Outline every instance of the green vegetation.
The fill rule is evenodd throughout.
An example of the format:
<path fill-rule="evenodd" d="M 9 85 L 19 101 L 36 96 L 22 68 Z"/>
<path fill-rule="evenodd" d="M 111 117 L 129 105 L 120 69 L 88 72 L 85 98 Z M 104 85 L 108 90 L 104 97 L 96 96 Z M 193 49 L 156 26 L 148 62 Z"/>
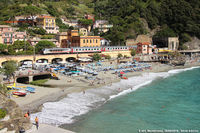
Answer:
<path fill-rule="evenodd" d="M 8 90 L 6 86 L 6 85 L 0 83 L 0 93 L 6 96 L 8 92 Z"/>
<path fill-rule="evenodd" d="M 5 117 L 7 112 L 6 111 L 6 110 L 0 108 L 0 119 L 4 118 Z"/>
<path fill-rule="evenodd" d="M 131 56 L 135 56 L 136 54 L 136 50 L 135 49 L 131 49 Z"/>
<path fill-rule="evenodd" d="M 147 29 L 143 24 L 143 20 L 146 20 L 150 28 L 153 29 L 161 25 L 161 31 L 156 35 L 173 36 L 179 35 L 181 41 L 181 45 L 184 41 L 184 34 L 188 34 L 190 36 L 196 36 L 200 39 L 200 27 L 199 23 L 200 13 L 199 9 L 200 5 L 200 1 L 196 0 L 186 1 L 188 0 L 114 0 L 116 1 L 110 0 L 104 0 L 98 1 L 94 0 L 95 2 L 94 8 L 95 10 L 95 14 L 98 19 L 101 18 L 109 20 L 113 24 L 113 28 L 106 34 L 104 34 L 104 37 L 112 41 L 114 46 L 115 45 L 123 44 L 127 38 L 135 38 L 139 34 L 143 34 L 147 33 Z"/>
<path fill-rule="evenodd" d="M 36 49 L 36 53 L 39 53 L 43 50 L 41 49 L 48 48 L 52 48 L 57 46 L 52 42 L 48 41 L 43 40 L 45 41 L 40 41 L 36 44 L 35 49 Z"/>
<path fill-rule="evenodd" d="M 80 19 L 78 22 L 82 25 L 88 26 L 93 24 L 93 20 L 84 19 Z"/>
<path fill-rule="evenodd" d="M 120 52 L 117 57 L 118 58 L 122 58 L 123 56 Z"/>
<path fill-rule="evenodd" d="M 8 61 L 3 65 L 3 67 L 2 72 L 9 78 L 12 76 L 14 76 L 14 72 L 16 71 L 18 66 L 17 67 L 17 62 L 12 60 Z"/>
<path fill-rule="evenodd" d="M 6 49 L 7 49 L 7 45 L 3 44 L 0 43 L 0 55 L 3 54 L 7 54 Z"/>
<path fill-rule="evenodd" d="M 59 30 L 62 32 L 63 31 L 67 31 L 65 30 L 69 29 L 69 25 L 67 25 L 61 22 L 63 21 L 59 18 L 56 18 L 56 25 L 59 26 Z"/>
<path fill-rule="evenodd" d="M 31 46 L 31 44 L 29 42 L 25 41 L 15 41 L 13 45 L 9 45 L 8 48 L 8 54 L 11 55 L 28 55 L 26 54 L 30 55 L 33 54 L 33 46 Z"/>
<path fill-rule="evenodd" d="M 1 12 L 0 16 L 0 20 L 1 24 L 3 21 L 10 21 L 14 20 L 14 17 L 17 16 L 23 15 L 30 16 L 28 15 L 33 16 L 39 14 L 49 14 L 55 17 L 61 16 L 66 16 L 67 18 L 71 18 L 74 16 L 82 17 L 85 14 L 90 14 L 93 12 L 93 8 L 90 6 L 91 7 L 86 6 L 93 0 L 82 1 L 76 0 L 1 0 L 0 3 L 0 12 Z"/>
<path fill-rule="evenodd" d="M 181 48 L 183 43 L 189 41 L 191 37 L 195 36 L 200 38 L 200 24 L 199 26 L 200 13 L 199 9 L 200 5 L 200 1 L 198 0 L 135 0 L 0 0 L 0 24 L 4 24 L 3 20 L 4 21 L 13 21 L 15 17 L 20 15 L 31 16 L 38 14 L 49 14 L 57 18 L 56 21 L 57 25 L 60 27 L 60 31 L 64 31 L 72 27 L 70 27 L 62 23 L 59 17 L 63 16 L 69 19 L 80 18 L 79 23 L 85 26 L 91 25 L 93 20 L 87 20 L 83 18 L 85 14 L 94 14 L 96 19 L 104 19 L 109 21 L 114 26 L 108 32 L 102 35 L 107 39 L 112 41 L 112 45 L 124 45 L 125 40 L 131 38 L 135 39 L 138 34 L 145 34 L 149 32 L 148 26 L 151 30 L 156 28 L 161 27 L 159 32 L 155 36 L 161 37 L 162 36 L 179 36 L 181 44 Z M 41 35 L 46 34 L 40 31 L 29 31 L 30 35 L 40 34 Z M 24 31 L 29 25 L 21 25 L 19 30 Z M 96 29 L 93 34 L 98 35 Z M 147 21 L 148 27 L 145 24 Z"/>
<path fill-rule="evenodd" d="M 95 53 L 92 57 L 94 61 L 98 61 L 101 60 L 101 56 L 102 55 Z"/>
<path fill-rule="evenodd" d="M 54 39 L 55 37 L 55 35 L 44 35 L 40 38 L 43 39 Z"/>
<path fill-rule="evenodd" d="M 38 86 L 44 86 L 44 83 L 48 81 L 48 79 L 41 79 L 43 80 L 38 80 L 30 82 L 30 84 Z"/>
<path fill-rule="evenodd" d="M 42 28 L 37 28 L 33 29 L 29 29 L 27 30 L 28 32 L 31 36 L 35 36 L 37 34 L 41 35 L 45 35 L 46 34 L 46 30 Z"/>

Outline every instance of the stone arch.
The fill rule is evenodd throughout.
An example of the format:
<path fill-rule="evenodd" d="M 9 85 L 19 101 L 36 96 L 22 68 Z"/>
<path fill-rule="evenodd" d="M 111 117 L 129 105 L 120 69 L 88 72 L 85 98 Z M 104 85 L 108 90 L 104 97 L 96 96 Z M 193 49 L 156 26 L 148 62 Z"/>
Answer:
<path fill-rule="evenodd" d="M 63 59 L 61 58 L 53 58 L 51 62 L 53 64 L 57 63 L 61 61 L 63 61 Z"/>
<path fill-rule="evenodd" d="M 25 59 L 23 60 L 22 60 L 18 62 L 20 66 L 21 65 L 24 64 L 26 62 L 31 62 L 32 65 L 33 61 L 30 59 Z"/>
<path fill-rule="evenodd" d="M 76 58 L 74 57 L 69 57 L 65 59 L 67 62 L 75 62 L 76 60 Z"/>
<path fill-rule="evenodd" d="M 38 59 L 37 58 L 36 63 L 48 63 L 49 62 L 48 59 L 44 58 L 40 58 L 42 59 Z"/>
<path fill-rule="evenodd" d="M 2 66 L 8 62 L 8 59 L 7 61 L 3 61 L 1 64 L 1 66 Z"/>

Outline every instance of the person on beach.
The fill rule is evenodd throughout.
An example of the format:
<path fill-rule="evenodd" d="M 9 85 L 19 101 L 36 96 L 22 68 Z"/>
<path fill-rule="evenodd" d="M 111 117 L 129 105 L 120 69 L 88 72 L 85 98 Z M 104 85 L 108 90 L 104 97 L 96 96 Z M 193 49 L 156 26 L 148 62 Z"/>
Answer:
<path fill-rule="evenodd" d="M 39 123 L 37 115 L 35 119 L 35 124 L 38 131 Z"/>
<path fill-rule="evenodd" d="M 30 117 L 28 115 L 28 113 L 25 113 L 24 117 L 26 118 Z"/>
<path fill-rule="evenodd" d="M 85 91 L 83 89 L 83 94 L 85 94 Z"/>
<path fill-rule="evenodd" d="M 27 111 L 28 117 L 30 117 L 30 113 L 29 110 Z"/>
<path fill-rule="evenodd" d="M 117 90 L 120 91 L 120 88 Z"/>

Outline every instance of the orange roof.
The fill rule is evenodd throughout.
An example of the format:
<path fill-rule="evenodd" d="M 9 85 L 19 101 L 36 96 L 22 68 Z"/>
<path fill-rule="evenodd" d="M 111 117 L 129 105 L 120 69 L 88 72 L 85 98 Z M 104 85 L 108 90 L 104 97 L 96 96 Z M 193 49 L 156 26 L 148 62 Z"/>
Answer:
<path fill-rule="evenodd" d="M 139 44 L 146 45 L 150 45 L 152 43 L 146 42 L 142 42 L 144 43 L 139 42 L 138 44 L 137 42 L 137 46 Z"/>
<path fill-rule="evenodd" d="M 49 16 L 40 16 L 37 18 L 53 18 L 55 17 Z"/>

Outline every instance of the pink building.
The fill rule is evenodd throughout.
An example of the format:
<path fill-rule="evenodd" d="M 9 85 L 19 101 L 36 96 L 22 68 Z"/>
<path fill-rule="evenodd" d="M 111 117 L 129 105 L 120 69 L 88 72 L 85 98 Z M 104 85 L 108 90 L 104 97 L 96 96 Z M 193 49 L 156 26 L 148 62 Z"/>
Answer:
<path fill-rule="evenodd" d="M 21 41 L 24 41 L 24 39 L 27 35 L 26 32 L 16 32 L 15 33 L 16 29 L 10 26 L 6 25 L 0 25 L 0 34 L 1 40 L 0 38 L 0 43 L 7 44 L 13 44 L 15 40 L 16 42 L 17 40 Z"/>
<path fill-rule="evenodd" d="M 138 43 L 137 46 L 137 54 L 153 54 L 152 49 L 153 49 L 153 45 L 152 47 L 151 44 L 147 42 L 143 42 L 145 43 Z"/>
<path fill-rule="evenodd" d="M 9 44 L 13 44 L 14 42 L 14 33 L 13 28 L 7 25 L 0 25 L 0 32 L 2 39 L 1 37 L 2 42 L 0 42 L 0 43 Z"/>

